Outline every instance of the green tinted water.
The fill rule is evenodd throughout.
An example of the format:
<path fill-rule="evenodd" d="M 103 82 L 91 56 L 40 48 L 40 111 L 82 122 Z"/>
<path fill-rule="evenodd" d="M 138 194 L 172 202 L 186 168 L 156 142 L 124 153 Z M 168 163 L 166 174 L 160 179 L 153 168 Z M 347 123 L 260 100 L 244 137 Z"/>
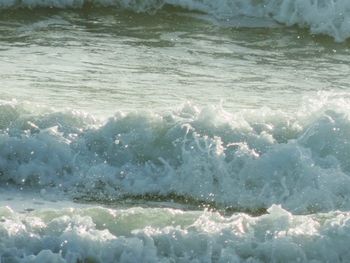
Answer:
<path fill-rule="evenodd" d="M 249 20 L 246 27 L 236 28 L 238 21 L 214 21 L 203 14 L 186 12 L 178 9 L 167 9 L 160 11 L 155 15 L 145 13 L 141 14 L 110 9 L 87 9 L 80 10 L 30 10 L 2 11 L 0 17 L 1 68 L 0 75 L 0 98 L 7 100 L 14 98 L 20 101 L 28 101 L 57 108 L 67 107 L 84 110 L 99 115 L 109 115 L 118 110 L 153 109 L 161 109 L 179 106 L 188 100 L 197 105 L 218 104 L 222 102 L 225 109 L 231 111 L 244 108 L 259 108 L 263 106 L 274 108 L 284 107 L 294 109 L 300 105 L 300 100 L 304 95 L 313 96 L 319 91 L 341 90 L 346 91 L 350 82 L 350 54 L 348 42 L 337 44 L 330 38 L 321 36 L 315 37 L 302 29 L 281 27 L 276 24 L 270 28 L 250 28 L 249 24 L 258 25 L 259 21 Z"/>

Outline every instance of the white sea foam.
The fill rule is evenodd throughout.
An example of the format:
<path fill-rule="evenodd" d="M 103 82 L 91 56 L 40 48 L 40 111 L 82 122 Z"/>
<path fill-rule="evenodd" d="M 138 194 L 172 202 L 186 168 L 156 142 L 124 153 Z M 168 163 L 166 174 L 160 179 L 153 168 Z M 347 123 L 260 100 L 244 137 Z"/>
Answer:
<path fill-rule="evenodd" d="M 242 16 L 261 18 L 271 18 L 278 22 L 291 26 L 294 25 L 310 28 L 311 32 L 317 34 L 326 34 L 332 36 L 338 41 L 342 41 L 346 39 L 350 36 L 350 2 L 346 0 L 315 0 L 263 0 L 259 1 L 249 0 L 228 0 L 216 1 L 204 0 L 200 1 L 176 0 L 169 0 L 167 2 L 187 8 L 191 10 L 199 10 L 211 14 L 220 19 L 229 19 L 233 17 Z"/>
<path fill-rule="evenodd" d="M 122 210 L 107 209 L 99 207 L 35 211 L 21 214 L 8 207 L 0 207 L 0 256 L 1 262 L 132 262 L 299 262 L 345 262 L 349 257 L 348 245 L 350 241 L 349 227 L 350 217 L 349 213 L 333 212 L 315 215 L 295 216 L 278 206 L 273 206 L 268 209 L 268 214 L 257 217 L 253 217 L 243 214 L 237 214 L 230 217 L 224 217 L 217 213 L 207 212 L 185 212 L 180 210 L 155 208 L 151 209 L 133 208 Z"/>
<path fill-rule="evenodd" d="M 312 212 L 350 209 L 350 170 L 349 159 L 350 121 L 347 113 L 350 104 L 345 97 L 333 99 L 308 101 L 306 108 L 293 115 L 268 109 L 230 114 L 218 107 L 197 108 L 189 103 L 178 110 L 164 114 L 150 112 L 118 113 L 106 122 L 98 125 L 93 119 L 83 114 L 69 113 L 49 113 L 41 115 L 26 113 L 20 105 L 1 105 L 0 166 L 0 181 L 2 185 L 9 184 L 26 187 L 42 188 L 53 187 L 79 198 L 101 201 L 128 197 L 137 198 L 145 195 L 167 199 L 174 198 L 202 201 L 219 206 L 252 211 L 266 208 L 274 204 L 281 204 L 290 211 L 303 214 Z"/>
<path fill-rule="evenodd" d="M 132 0 L 24 0 L 20 1 L 10 0 L 2 0 L 0 3 L 0 8 L 27 7 L 31 8 L 36 7 L 79 8 L 87 4 L 99 6 L 113 6 L 119 8 L 124 8 L 133 10 L 137 12 L 143 12 L 154 11 L 161 8 L 165 5 L 171 5 L 188 9 L 188 10 L 204 12 L 220 20 L 238 19 L 236 17 L 245 17 L 273 19 L 277 22 L 290 26 L 294 25 L 309 28 L 312 33 L 319 34 L 325 34 L 331 36 L 337 41 L 343 41 L 350 37 L 350 2 L 347 0 L 262 0 L 258 1 L 252 0 L 222 0 L 218 1 L 204 0 L 146 0 L 142 1 Z M 261 22 L 256 25 L 259 26 Z"/>

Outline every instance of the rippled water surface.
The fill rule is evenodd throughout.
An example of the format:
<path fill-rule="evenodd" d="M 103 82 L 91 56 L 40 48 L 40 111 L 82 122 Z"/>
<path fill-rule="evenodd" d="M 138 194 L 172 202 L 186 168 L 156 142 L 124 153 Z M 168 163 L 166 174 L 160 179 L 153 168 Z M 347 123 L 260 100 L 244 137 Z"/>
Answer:
<path fill-rule="evenodd" d="M 105 262 L 242 262 L 251 263 L 274 262 L 348 262 L 350 257 L 348 246 L 350 239 L 350 41 L 350 3 L 346 0 L 323 1 L 227 0 L 217 1 L 195 0 L 168 0 L 20 1 L 0 0 L 0 262 Z"/>
<path fill-rule="evenodd" d="M 305 30 L 294 28 L 287 28 L 270 21 L 263 21 L 273 26 L 249 29 L 248 25 L 258 25 L 263 22 L 252 18 L 244 23 L 248 26 L 238 28 L 239 21 L 216 21 L 203 14 L 168 8 L 152 15 L 145 13 L 140 14 L 116 9 L 88 9 L 79 10 L 27 10 L 1 11 L 0 33 L 1 47 L 1 97 L 8 100 L 14 98 L 57 107 L 76 107 L 96 113 L 110 115 L 118 109 L 129 110 L 151 108 L 168 108 L 189 100 L 199 105 L 218 104 L 222 101 L 226 109 L 258 108 L 262 106 L 277 108 L 283 105 L 294 109 L 300 105 L 299 101 L 305 95 L 311 95 L 321 90 L 347 90 L 349 81 L 349 47 L 348 42 L 337 44 L 330 38 L 322 36 L 312 36 Z"/>

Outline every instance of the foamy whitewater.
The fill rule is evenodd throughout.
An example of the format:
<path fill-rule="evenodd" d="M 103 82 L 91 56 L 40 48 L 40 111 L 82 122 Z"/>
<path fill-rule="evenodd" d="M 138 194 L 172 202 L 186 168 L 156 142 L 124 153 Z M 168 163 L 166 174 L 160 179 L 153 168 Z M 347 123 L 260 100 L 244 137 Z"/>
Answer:
<path fill-rule="evenodd" d="M 47 0 L 0 0 L 0 263 L 25 262 L 85 263 L 132 262 L 244 262 L 248 263 L 293 262 L 350 262 L 350 41 L 350 2 L 343 0 L 279 0 L 224 0 L 220 1 L 194 0 Z"/>

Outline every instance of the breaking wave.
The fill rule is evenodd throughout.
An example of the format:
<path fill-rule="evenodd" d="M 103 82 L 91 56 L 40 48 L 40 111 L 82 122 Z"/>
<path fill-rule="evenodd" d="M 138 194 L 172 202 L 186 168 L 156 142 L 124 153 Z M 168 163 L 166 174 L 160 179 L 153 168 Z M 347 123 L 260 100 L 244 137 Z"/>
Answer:
<path fill-rule="evenodd" d="M 35 211 L 24 215 L 16 212 L 7 207 L 0 207 L 0 232 L 2 236 L 0 250 L 0 259 L 4 262 L 120 262 L 257 262 L 345 262 L 349 257 L 348 246 L 349 240 L 349 213 L 334 212 L 325 214 L 302 216 L 295 216 L 277 206 L 272 206 L 265 215 L 256 218 L 243 214 L 237 214 L 230 217 L 223 217 L 217 213 L 205 212 L 187 212 L 171 209 L 152 209 L 132 208 L 125 210 L 115 210 L 98 207 L 91 208 Z"/>
<path fill-rule="evenodd" d="M 210 15 L 217 19 L 222 20 L 236 19 L 241 17 L 245 17 L 263 19 L 271 19 L 276 22 L 291 26 L 295 25 L 307 28 L 314 34 L 325 34 L 331 36 L 337 41 L 343 41 L 350 37 L 350 2 L 347 0 L 252 0 L 223 0 L 219 1 L 203 0 L 19 0 L 0 0 L 0 7 L 1 9 L 26 7 L 27 8 L 44 7 L 67 8 L 81 8 L 86 5 L 101 6 L 108 7 L 113 6 L 117 8 L 128 9 L 137 12 L 154 12 L 160 9 L 164 6 L 171 6 L 184 8 L 188 10 L 202 12 Z"/>
<path fill-rule="evenodd" d="M 350 122 L 348 111 L 350 104 L 345 94 L 321 100 L 307 101 L 304 107 L 294 114 L 266 109 L 243 111 L 232 113 L 225 112 L 222 108 L 213 106 L 200 109 L 190 103 L 168 113 L 146 112 L 117 113 L 104 123 L 78 111 L 42 113 L 31 112 L 18 103 L 5 102 L 0 105 L 0 185 L 12 185 L 37 189 L 55 189 L 69 193 L 72 197 L 95 201 L 120 200 L 124 198 L 158 198 L 166 200 L 173 198 L 210 204 L 216 207 L 227 207 L 243 211 L 258 211 L 279 203 L 291 212 L 301 214 L 339 209 L 350 210 L 350 147 Z"/>

